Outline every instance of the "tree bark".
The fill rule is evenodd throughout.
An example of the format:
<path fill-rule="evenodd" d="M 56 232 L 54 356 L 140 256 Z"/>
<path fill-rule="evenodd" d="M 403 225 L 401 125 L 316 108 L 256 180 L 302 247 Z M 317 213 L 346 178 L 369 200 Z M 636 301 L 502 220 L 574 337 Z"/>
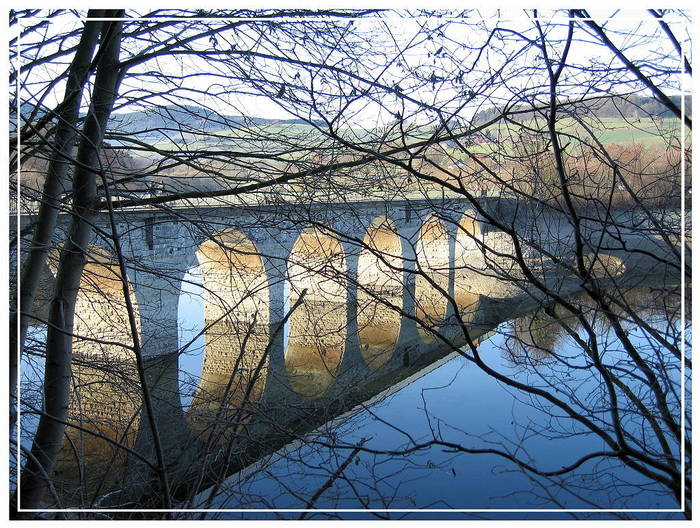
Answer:
<path fill-rule="evenodd" d="M 28 255 L 21 272 L 21 278 L 18 285 L 18 310 L 10 314 L 10 388 L 11 394 L 10 431 L 14 430 L 17 405 L 16 396 L 18 373 L 18 359 L 22 352 L 30 320 L 29 315 L 32 309 L 41 272 L 45 264 L 55 230 L 59 209 L 61 194 L 66 191 L 67 174 L 77 133 L 77 124 L 83 89 L 89 75 L 92 58 L 99 37 L 101 22 L 87 21 L 70 68 L 63 102 L 59 113 L 55 139 L 42 193 L 42 200 Z M 87 18 L 97 18 L 102 16 L 102 10 L 90 10 Z M 20 325 L 19 337 L 17 331 L 18 320 Z"/>
<path fill-rule="evenodd" d="M 62 247 L 56 281 L 56 287 L 50 310 L 46 349 L 46 360 L 44 384 L 44 409 L 32 447 L 33 459 L 29 459 L 21 475 L 19 494 L 21 509 L 31 509 L 40 507 L 48 485 L 41 473 L 42 468 L 46 475 L 51 475 L 55 459 L 61 447 L 67 417 L 70 393 L 72 346 L 71 334 L 73 325 L 76 298 L 86 258 L 86 251 L 92 231 L 91 219 L 95 216 L 96 190 L 96 176 L 99 172 L 99 154 L 106 124 L 112 109 L 121 77 L 121 71 L 118 67 L 122 21 L 107 21 L 102 23 L 102 33 L 97 70 L 90 109 L 87 116 L 76 158 L 73 194 L 72 218 L 69 236 Z M 115 17 L 122 16 L 122 11 L 106 11 L 104 16 Z"/>

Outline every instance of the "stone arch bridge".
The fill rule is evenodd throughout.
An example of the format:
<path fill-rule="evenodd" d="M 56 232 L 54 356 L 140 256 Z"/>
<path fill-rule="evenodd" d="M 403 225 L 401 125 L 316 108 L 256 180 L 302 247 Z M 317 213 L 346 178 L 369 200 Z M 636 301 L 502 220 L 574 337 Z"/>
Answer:
<path fill-rule="evenodd" d="M 510 238 L 483 217 L 467 199 L 424 199 L 341 203 L 230 206 L 211 203 L 169 208 L 133 208 L 117 212 L 116 223 L 139 334 L 140 351 L 148 361 L 150 391 L 169 464 L 188 490 L 192 482 L 191 464 L 207 453 L 230 472 L 279 445 L 384 390 L 466 343 L 468 334 L 476 341 L 503 319 L 534 305 L 508 278 L 516 278 Z M 85 429 L 69 432 L 74 444 L 65 448 L 58 470 L 70 484 L 75 445 L 81 445 L 95 481 L 129 479 L 131 494 L 146 493 L 148 477 L 143 464 L 114 447 L 115 441 L 146 454 L 153 449 L 135 366 L 120 272 L 114 258 L 115 249 L 105 242 L 108 222 L 100 216 L 79 293 L 74 328 L 75 388 L 71 405 L 71 417 Z M 194 268 L 200 270 L 204 347 L 200 375 L 190 389 L 191 403 L 184 405 L 180 358 L 186 348 L 180 337 L 178 311 L 184 280 L 192 280 Z M 478 204 L 488 216 L 520 230 L 532 230 L 544 222 L 558 234 L 541 242 L 556 256 L 571 250 L 570 235 L 563 219 L 539 219 L 532 207 L 508 197 L 486 197 Z M 641 266 L 653 267 L 611 255 L 616 280 L 639 280 Z M 200 488 L 222 476 L 206 469 L 196 486 Z M 93 429 L 113 442 L 85 439 Z M 526 258 L 542 263 L 541 253 L 529 252 Z M 578 285 L 562 281 L 560 287 L 574 291 Z M 264 448 L 249 437 L 265 438 Z M 224 448 L 235 444 L 237 457 Z"/>

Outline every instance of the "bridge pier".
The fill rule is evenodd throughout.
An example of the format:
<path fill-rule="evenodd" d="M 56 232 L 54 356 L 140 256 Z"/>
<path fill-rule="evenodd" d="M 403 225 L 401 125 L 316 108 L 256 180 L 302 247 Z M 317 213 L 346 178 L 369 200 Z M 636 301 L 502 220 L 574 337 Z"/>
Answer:
<path fill-rule="evenodd" d="M 151 406 L 165 461 L 169 468 L 188 467 L 196 455 L 192 448 L 192 434 L 186 423 L 182 407 L 179 370 L 180 355 L 178 311 L 183 279 L 188 270 L 197 265 L 194 242 L 187 231 L 182 229 L 176 222 L 158 222 L 155 226 L 153 219 L 147 219 L 143 230 L 134 230 L 123 241 L 123 250 L 130 263 L 129 274 L 140 317 L 140 343 Z M 111 500 L 127 501 L 151 490 L 156 478 L 152 470 L 136 457 L 131 456 L 124 479 L 129 482 L 129 496 L 120 494 Z M 145 404 L 141 411 L 139 432 L 133 450 L 149 460 L 155 460 L 155 442 Z M 157 236 L 152 235 L 155 229 Z"/>
<path fill-rule="evenodd" d="M 401 317 L 398 339 L 388 368 L 393 368 L 411 365 L 420 355 L 424 344 L 418 332 L 418 323 L 413 319 L 416 315 L 416 265 L 417 261 L 416 242 L 419 232 L 414 225 L 407 224 L 397 230 L 401 241 L 401 257 L 403 270 L 401 279 L 403 284 L 402 301 L 402 312 L 410 317 Z"/>
<path fill-rule="evenodd" d="M 290 304 L 290 295 L 288 277 L 288 262 L 290 253 L 298 235 L 296 231 L 291 236 L 287 235 L 284 239 L 277 241 L 273 240 L 258 246 L 267 276 L 269 292 L 270 329 L 269 356 L 265 388 L 262 399 L 262 403 L 266 413 L 271 412 L 278 406 L 283 407 L 286 401 L 300 403 L 302 400 L 291 387 L 287 371 L 285 359 L 285 349 L 289 324 L 284 322 L 285 317 L 289 318 Z"/>
<path fill-rule="evenodd" d="M 141 317 L 141 347 L 143 356 L 151 358 L 171 354 L 177 356 L 179 351 L 178 332 L 178 306 L 181 293 L 182 281 L 187 271 L 194 263 L 194 253 L 191 260 L 183 262 L 158 262 L 155 269 L 137 269 L 133 271 L 133 283 Z"/>
<path fill-rule="evenodd" d="M 356 244 L 345 241 L 341 241 L 345 255 L 347 295 L 345 339 L 343 352 L 340 364 L 337 369 L 334 381 L 325 397 L 331 399 L 343 399 L 348 391 L 356 384 L 358 379 L 366 378 L 371 372 L 361 354 L 358 333 L 357 306 L 358 294 L 358 268 L 360 248 Z"/>

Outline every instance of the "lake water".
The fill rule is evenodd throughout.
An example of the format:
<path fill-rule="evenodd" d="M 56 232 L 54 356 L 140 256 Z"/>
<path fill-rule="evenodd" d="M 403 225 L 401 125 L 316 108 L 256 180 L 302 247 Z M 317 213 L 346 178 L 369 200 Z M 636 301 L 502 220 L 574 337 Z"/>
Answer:
<path fill-rule="evenodd" d="M 605 448 L 603 441 L 564 417 L 560 410 L 548 409 L 545 401 L 525 394 L 493 378 L 463 356 L 454 354 L 416 375 L 409 382 L 354 410 L 242 472 L 229 478 L 210 502 L 208 493 L 200 494 L 198 507 L 207 509 L 211 518 L 346 518 L 520 518 L 615 517 L 618 513 L 636 518 L 681 518 L 681 513 L 658 511 L 678 509 L 669 491 L 612 458 L 588 461 L 568 475 L 548 479 L 527 473 L 500 455 L 485 453 L 461 453 L 445 446 L 451 443 L 468 449 L 505 451 L 545 471 L 558 470 L 584 454 Z M 567 371 L 545 354 L 515 344 L 514 336 L 523 337 L 523 328 L 533 325 L 527 316 L 501 325 L 477 350 L 488 366 L 512 379 L 546 387 L 549 379 L 563 380 L 584 401 L 594 396 L 601 380 L 577 373 L 577 368 Z M 183 410 L 190 408 L 202 369 L 205 343 L 200 281 L 195 268 L 186 278 L 179 308 L 181 348 L 190 343 L 180 359 L 179 385 Z M 538 337 L 574 367 L 583 367 L 586 361 L 576 353 L 576 344 L 571 335 L 539 327 Z M 24 356 L 22 364 L 23 397 L 38 404 L 41 395 L 28 388 L 43 375 L 41 363 L 35 356 Z M 622 361 L 621 344 L 610 327 L 598 327 L 598 339 L 609 361 Z M 680 333 L 678 320 L 670 328 L 659 312 L 644 312 L 642 318 L 663 334 L 678 340 Z M 632 343 L 644 354 L 655 354 L 649 334 L 630 323 L 625 328 Z M 22 418 L 23 445 L 29 448 L 37 417 L 25 413 Z M 679 365 L 667 357 L 670 388 L 678 390 L 680 379 Z M 418 445 L 440 438 L 443 444 L 412 451 Z M 35 328 L 31 338 L 41 343 L 45 330 Z M 371 452 L 359 452 L 344 464 L 358 443 Z M 690 331 L 685 333 L 689 352 Z"/>
<path fill-rule="evenodd" d="M 431 367 L 406 386 L 328 425 L 248 470 L 232 477 L 206 508 L 222 509 L 209 517 L 231 519 L 240 518 L 346 518 L 614 518 L 618 515 L 651 519 L 683 517 L 680 513 L 653 511 L 679 508 L 667 490 L 612 458 L 589 461 L 568 475 L 548 479 L 527 473 L 503 457 L 493 454 L 457 453 L 440 445 L 402 454 L 358 452 L 337 479 L 333 477 L 357 443 L 373 451 L 401 452 L 436 438 L 468 448 L 504 450 L 548 472 L 570 464 L 586 453 L 606 449 L 603 441 L 547 405 L 543 399 L 526 395 L 494 379 L 462 356 L 453 354 L 435 369 Z M 549 379 L 564 379 L 582 401 L 597 395 L 600 379 L 563 370 L 561 365 L 533 349 L 526 350 L 514 342 L 513 336 L 532 320 L 525 318 L 503 324 L 494 336 L 480 344 L 479 352 L 489 366 L 512 379 L 544 387 Z M 571 336 L 546 330 L 539 334 L 558 355 L 578 367 L 585 365 Z M 622 365 L 624 354 L 614 331 L 603 325 L 597 329 L 606 360 Z M 632 323 L 624 327 L 640 354 L 654 354 L 648 333 Z M 679 338 L 678 326 L 669 330 L 665 317 L 649 312 L 641 314 L 654 328 Z M 670 358 L 667 370 L 673 389 L 678 390 L 680 379 L 679 364 Z M 279 510 L 309 508 L 326 512 L 283 512 Z M 276 509 L 275 513 L 252 513 L 239 510 Z M 311 505 L 308 500 L 325 489 Z M 686 333 L 688 354 L 691 333 Z M 347 449 L 330 448 L 342 443 Z M 597 409 L 597 402 L 589 402 L 592 409 Z"/>

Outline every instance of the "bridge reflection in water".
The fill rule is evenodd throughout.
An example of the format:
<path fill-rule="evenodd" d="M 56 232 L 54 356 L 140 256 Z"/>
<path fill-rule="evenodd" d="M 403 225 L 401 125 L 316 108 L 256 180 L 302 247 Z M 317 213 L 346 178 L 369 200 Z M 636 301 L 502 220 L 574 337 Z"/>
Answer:
<path fill-rule="evenodd" d="M 73 326 L 73 333 L 83 337 L 73 342 L 72 390 L 69 407 L 69 422 L 76 426 L 66 428 L 65 438 L 57 459 L 55 470 L 57 492 L 69 504 L 75 501 L 91 499 L 117 485 L 128 460 L 127 452 L 119 446 L 134 447 L 141 420 L 142 396 L 133 350 L 133 340 L 130 332 L 129 315 L 125 301 L 123 284 L 117 264 L 111 256 L 96 246 L 91 246 L 76 303 L 76 315 Z M 136 326 L 140 329 L 140 320 L 133 288 L 127 285 L 131 302 L 135 305 L 134 312 Z M 54 274 L 56 270 L 55 258 L 48 261 Z M 85 482 L 83 487 L 77 487 L 76 482 Z"/>
<path fill-rule="evenodd" d="M 193 430 L 205 437 L 217 430 L 224 432 L 218 424 L 225 423 L 242 424 L 249 420 L 251 414 L 250 405 L 260 400 L 266 381 L 267 358 L 264 353 L 269 339 L 269 302 L 266 277 L 262 261 L 254 245 L 243 233 L 233 230 L 226 230 L 216 234 L 200 246 L 197 254 L 204 290 L 205 355 L 198 386 L 186 415 L 188 424 Z M 228 438 L 228 434 L 219 434 L 216 441 L 220 443 Z"/>
<path fill-rule="evenodd" d="M 341 362 L 345 346 L 345 334 L 347 327 L 347 297 L 345 257 L 340 242 L 316 227 L 304 229 L 294 245 L 289 260 L 288 272 L 289 290 L 289 306 L 293 306 L 299 301 L 302 291 L 306 291 L 300 305 L 291 315 L 284 357 L 291 386 L 295 392 L 308 398 L 317 398 L 323 396 L 331 386 Z"/>
<path fill-rule="evenodd" d="M 401 322 L 401 314 L 395 307 L 401 307 L 404 291 L 402 273 L 403 266 L 401 240 L 392 221 L 385 217 L 379 217 L 369 227 L 363 241 L 364 246 L 360 252 L 358 266 L 357 320 L 359 345 L 363 359 L 371 369 L 376 370 L 386 365 L 390 359 L 394 348 L 398 340 Z"/>
<path fill-rule="evenodd" d="M 388 388 L 466 343 L 466 330 L 475 340 L 500 322 L 537 303 L 535 298 L 510 294 L 514 302 L 503 304 L 508 295 L 497 279 L 482 272 L 486 266 L 480 246 L 484 236 L 473 210 L 468 210 L 452 225 L 434 213 L 424 217 L 414 240 L 408 240 L 389 217 L 378 217 L 367 227 L 363 238 L 350 244 L 321 224 L 299 230 L 287 255 L 277 258 L 238 229 L 219 230 L 197 246 L 196 263 L 202 277 L 201 309 L 204 315 L 202 370 L 190 404 L 185 410 L 178 373 L 181 351 L 150 357 L 147 376 L 163 446 L 172 479 L 202 488 Z M 123 502 L 148 491 L 153 476 L 137 456 L 128 456 L 122 445 L 148 459 L 153 454 L 153 441 L 143 416 L 142 394 L 135 366 L 122 281 L 112 258 L 96 249 L 81 283 L 74 333 L 94 340 L 74 339 L 74 379 L 69 421 L 81 429 L 69 428 L 56 472 L 68 491 L 83 482 L 81 502 L 87 493 L 95 499 L 115 488 L 123 493 L 103 504 Z M 138 328 L 152 323 L 144 313 L 146 307 L 134 302 Z M 159 298 L 180 297 L 179 287 L 173 292 L 163 288 Z M 281 311 L 272 292 L 285 291 Z M 64 492 L 67 503 L 78 503 L 78 497 Z M 186 262 L 179 273 L 180 278 L 193 262 Z M 499 303 L 493 303 L 491 292 L 498 292 Z M 92 314 L 84 323 L 80 314 Z"/>
<path fill-rule="evenodd" d="M 417 257 L 416 302 L 416 315 L 421 324 L 418 329 L 421 338 L 426 342 L 431 342 L 435 340 L 437 328 L 444 319 L 446 315 L 449 292 L 449 270 L 450 266 L 448 232 L 443 222 L 436 215 L 431 214 L 422 225 L 416 249 Z"/>
<path fill-rule="evenodd" d="M 198 457 L 196 447 L 215 451 L 216 447 L 238 442 L 252 431 L 264 434 L 274 419 L 277 426 L 286 426 L 279 418 L 289 410 L 290 423 L 308 421 L 309 426 L 331 418 L 343 405 L 340 400 L 360 401 L 338 395 L 360 393 L 367 397 L 408 375 L 406 367 L 423 352 L 419 336 L 427 343 L 434 342 L 447 315 L 450 274 L 449 233 L 443 222 L 434 215 L 424 221 L 415 247 L 416 263 L 415 281 L 407 286 L 406 245 L 391 218 L 377 217 L 367 229 L 359 249 L 347 251 L 339 239 L 323 227 L 307 227 L 297 236 L 286 263 L 285 310 L 289 316 L 284 329 L 276 328 L 271 320 L 269 280 L 261 253 L 253 241 L 238 229 L 218 230 L 196 249 L 197 266 L 202 279 L 200 308 L 203 312 L 204 351 L 197 386 L 186 409 L 181 402 L 187 391 L 177 385 L 177 355 L 163 355 L 151 361 L 152 396 L 163 415 L 159 417 L 165 450 L 185 465 Z M 142 396 L 135 364 L 122 284 L 114 257 L 95 247 L 80 286 L 75 334 L 91 339 L 74 338 L 73 388 L 69 420 L 81 429 L 69 428 L 56 472 L 69 491 L 80 481 L 94 498 L 118 487 L 119 479 L 136 476 L 141 465 L 119 445 L 147 454 L 151 449 L 148 428 L 142 427 L 138 443 L 136 438 L 142 422 Z M 142 324 L 133 288 L 129 286 L 138 326 Z M 281 353 L 283 369 L 274 370 L 270 358 Z M 470 295 L 469 310 L 477 307 L 478 295 Z M 378 385 L 366 384 L 369 375 L 382 380 Z M 354 260 L 355 274 L 348 269 L 348 257 Z M 69 504 L 79 499 L 63 493 Z"/>

